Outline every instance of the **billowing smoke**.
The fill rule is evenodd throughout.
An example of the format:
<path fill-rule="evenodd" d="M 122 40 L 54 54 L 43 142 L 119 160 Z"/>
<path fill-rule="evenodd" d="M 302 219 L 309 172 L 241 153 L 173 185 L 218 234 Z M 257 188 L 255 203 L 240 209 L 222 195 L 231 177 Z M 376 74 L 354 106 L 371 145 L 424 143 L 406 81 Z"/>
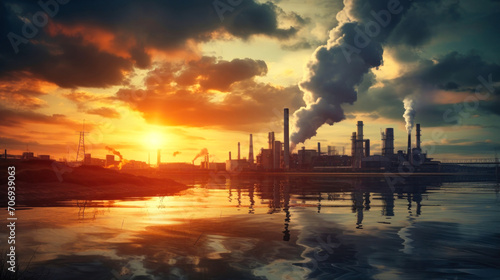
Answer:
<path fill-rule="evenodd" d="M 196 159 L 202 156 L 206 156 L 208 153 L 208 152 L 207 148 L 203 148 L 194 158 L 192 161 L 194 162 Z"/>
<path fill-rule="evenodd" d="M 104 148 L 113 154 L 119 157 L 119 162 L 117 167 L 121 170 L 124 165 L 128 163 L 128 161 L 124 159 L 120 152 L 113 148 L 108 146 L 104 146 L 106 147 Z M 111 165 L 108 167 L 112 167 L 116 165 Z"/>
<path fill-rule="evenodd" d="M 410 134 L 411 133 L 414 126 L 414 121 L 416 113 L 416 109 L 415 107 L 416 105 L 414 100 L 408 97 L 406 97 L 403 101 L 404 106 L 405 110 L 403 117 L 405 118 L 406 124 L 406 129 L 408 134 Z"/>
<path fill-rule="evenodd" d="M 342 106 L 346 104 L 353 104 L 357 99 L 357 87 L 362 81 L 365 74 L 369 72 L 371 68 L 378 67 L 382 64 L 383 51 L 382 44 L 400 20 L 405 7 L 399 4 L 390 8 L 387 0 L 375 0 L 371 1 L 359 0 L 346 1 L 344 9 L 337 14 L 339 25 L 330 31 L 328 43 L 317 48 L 307 65 L 303 79 L 299 84 L 300 89 L 304 92 L 304 100 L 307 106 L 301 108 L 294 113 L 295 125 L 295 132 L 291 135 L 292 147 L 316 135 L 317 129 L 326 123 L 332 125 L 346 118 Z"/>
<path fill-rule="evenodd" d="M 106 146 L 105 149 L 117 156 L 119 157 L 120 161 L 120 163 L 123 159 L 123 157 L 120 152 L 119 152 L 113 148 L 108 146 Z"/>
<path fill-rule="evenodd" d="M 173 154 L 173 157 L 175 157 L 182 152 L 178 151 L 175 151 Z"/>

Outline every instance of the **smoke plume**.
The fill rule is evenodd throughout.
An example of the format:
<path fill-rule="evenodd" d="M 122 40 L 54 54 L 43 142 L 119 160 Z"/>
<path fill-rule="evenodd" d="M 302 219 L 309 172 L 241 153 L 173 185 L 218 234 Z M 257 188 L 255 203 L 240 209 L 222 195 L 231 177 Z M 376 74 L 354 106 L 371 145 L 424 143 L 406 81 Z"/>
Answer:
<path fill-rule="evenodd" d="M 123 157 L 120 152 L 113 148 L 108 146 L 104 146 L 106 147 L 104 148 L 113 154 L 119 157 L 119 162 L 117 166 L 118 169 L 121 170 L 123 166 L 129 163 L 129 161 L 123 158 Z M 112 167 L 117 165 L 111 165 L 107 168 Z"/>
<path fill-rule="evenodd" d="M 176 151 L 173 153 L 173 157 L 177 157 L 175 156 L 179 154 L 182 152 L 178 151 Z"/>
<path fill-rule="evenodd" d="M 208 153 L 208 152 L 207 148 L 203 148 L 194 158 L 192 161 L 194 162 L 196 159 L 202 156 L 206 156 Z"/>
<path fill-rule="evenodd" d="M 389 13 L 387 0 L 375 0 L 371 1 L 357 0 L 345 1 L 345 8 L 337 14 L 339 24 L 335 29 L 331 30 L 327 44 L 321 46 L 316 49 L 307 65 L 303 79 L 299 84 L 300 89 L 304 92 L 304 100 L 307 105 L 294 112 L 295 126 L 294 132 L 291 136 L 292 148 L 317 134 L 317 129 L 326 123 L 332 125 L 345 119 L 345 115 L 342 106 L 346 104 L 353 104 L 357 99 L 357 87 L 362 81 L 365 74 L 369 72 L 371 68 L 378 67 L 382 64 L 383 49 L 382 45 L 401 18 L 404 9 L 409 7 L 399 6 L 397 11 L 393 9 Z"/>
<path fill-rule="evenodd" d="M 416 105 L 414 100 L 408 97 L 406 97 L 403 101 L 405 112 L 403 115 L 404 118 L 406 123 L 406 129 L 409 135 L 411 133 L 414 126 L 414 121 L 416 113 L 415 105 Z"/>
<path fill-rule="evenodd" d="M 105 149 L 117 156 L 119 157 L 120 161 L 120 163 L 123 159 L 123 157 L 120 152 L 119 152 L 113 148 L 108 146 L 106 146 Z"/>

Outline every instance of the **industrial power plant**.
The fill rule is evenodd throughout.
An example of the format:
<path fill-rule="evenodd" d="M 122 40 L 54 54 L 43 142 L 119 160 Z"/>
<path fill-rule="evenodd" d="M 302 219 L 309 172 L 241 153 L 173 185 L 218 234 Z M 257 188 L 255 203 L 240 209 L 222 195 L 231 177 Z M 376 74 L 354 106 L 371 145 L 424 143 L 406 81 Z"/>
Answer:
<path fill-rule="evenodd" d="M 254 153 L 254 134 L 249 134 L 248 143 L 248 157 L 242 156 L 241 143 L 237 141 L 237 152 L 236 157 L 228 150 L 228 160 L 215 162 L 213 155 L 209 154 L 208 148 L 202 148 L 195 156 L 190 163 L 180 162 L 163 162 L 160 148 L 156 152 L 156 170 L 160 173 L 165 172 L 203 174 L 213 171 L 235 174 L 242 172 L 292 172 L 357 173 L 451 173 L 495 174 L 498 178 L 500 168 L 498 158 L 483 160 L 444 162 L 433 160 L 421 147 L 421 140 L 422 132 L 420 123 L 413 125 L 413 119 L 406 119 L 407 141 L 407 146 L 403 149 L 396 151 L 394 128 L 385 128 L 381 133 L 380 151 L 372 154 L 371 139 L 365 138 L 363 121 L 357 121 L 356 130 L 351 133 L 351 150 L 348 155 L 343 147 L 327 146 L 326 152 L 322 151 L 320 142 L 317 143 L 317 149 L 296 148 L 296 143 L 291 143 L 289 125 L 289 109 L 285 108 L 283 112 L 283 139 L 277 139 L 274 131 L 267 132 L 267 146 Z M 70 162 L 61 158 L 59 162 L 73 167 L 82 165 L 97 166 L 127 171 L 139 170 L 143 174 L 145 169 L 152 169 L 149 152 L 147 162 L 124 159 L 120 152 L 111 147 L 105 147 L 108 152 L 105 159 L 95 158 L 89 153 L 85 152 L 84 132 L 82 130 L 75 162 Z M 4 159 L 21 160 L 51 160 L 50 155 L 39 155 L 35 157 L 33 152 L 26 152 L 21 155 L 9 155 L 5 149 Z M 202 159 L 200 165 L 195 165 L 195 160 Z M 415 132 L 413 144 L 412 130 Z M 176 151 L 173 156 L 180 153 Z"/>
<path fill-rule="evenodd" d="M 364 125 L 362 121 L 357 121 L 357 130 L 352 132 L 350 156 L 345 154 L 345 150 L 341 152 L 329 145 L 326 153 L 321 151 L 321 143 L 318 142 L 317 150 L 303 147 L 295 152 L 290 151 L 289 122 L 289 109 L 285 107 L 283 119 L 283 141 L 276 139 L 275 132 L 268 132 L 268 146 L 261 149 L 254 159 L 253 142 L 253 134 L 249 135 L 249 150 L 248 159 L 241 157 L 241 146 L 238 141 L 238 154 L 237 159 L 232 159 L 229 151 L 229 158 L 226 162 L 226 170 L 230 172 L 243 171 L 313 171 L 336 172 L 376 172 L 395 171 L 403 167 L 414 172 L 440 172 L 440 162 L 428 157 L 421 149 L 421 125 L 416 123 L 415 146 L 412 146 L 412 134 L 408 132 L 408 144 L 405 150 L 394 151 L 394 128 L 386 128 L 381 134 L 381 147 L 380 154 L 371 155 L 370 139 L 365 139 L 363 131 Z M 210 163 L 202 163 L 202 167 L 209 167 Z"/>

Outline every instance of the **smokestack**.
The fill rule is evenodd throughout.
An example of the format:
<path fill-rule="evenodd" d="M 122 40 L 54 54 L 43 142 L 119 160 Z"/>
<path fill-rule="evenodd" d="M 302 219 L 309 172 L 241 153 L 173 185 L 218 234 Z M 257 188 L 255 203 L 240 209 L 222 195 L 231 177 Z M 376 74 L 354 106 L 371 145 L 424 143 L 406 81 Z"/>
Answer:
<path fill-rule="evenodd" d="M 7 149 L 5 149 L 5 160 L 7 160 Z"/>
<path fill-rule="evenodd" d="M 411 133 L 409 133 L 408 136 L 408 144 L 407 151 L 408 161 L 411 162 L 411 152 L 412 154 L 411 149 Z"/>
<path fill-rule="evenodd" d="M 231 160 L 231 152 L 229 150 L 229 160 Z"/>
<path fill-rule="evenodd" d="M 385 130 L 385 134 L 383 134 L 382 141 L 382 155 L 385 156 L 393 155 L 394 153 L 394 132 L 393 128 L 386 128 Z"/>
<path fill-rule="evenodd" d="M 248 160 L 250 164 L 253 164 L 254 163 L 253 148 L 253 136 L 254 135 L 250 134 L 249 151 L 249 156 Z"/>
<path fill-rule="evenodd" d="M 365 157 L 370 157 L 370 140 L 368 139 L 363 141 L 365 141 Z"/>
<path fill-rule="evenodd" d="M 422 148 L 420 147 L 421 141 L 421 133 L 420 124 L 416 124 L 416 148 L 420 150 Z"/>
<path fill-rule="evenodd" d="M 274 144 L 275 140 L 274 136 L 274 132 L 269 132 L 268 137 L 269 149 L 271 152 L 271 157 L 272 165 L 274 165 L 274 158 L 275 154 L 274 149 L 275 151 L 274 146 L 275 146 Z"/>
<path fill-rule="evenodd" d="M 363 123 L 362 121 L 358 121 L 357 124 L 357 132 L 356 151 L 356 157 L 360 162 L 363 157 L 364 157 L 363 148 L 364 143 L 363 138 Z"/>
<path fill-rule="evenodd" d="M 318 151 L 317 152 L 319 157 L 321 154 L 321 146 L 320 142 L 316 143 L 318 144 Z"/>
<path fill-rule="evenodd" d="M 274 158 L 273 167 L 275 170 L 280 168 L 281 156 L 282 145 L 280 141 L 275 141 L 274 154 Z"/>
<path fill-rule="evenodd" d="M 268 148 L 272 150 L 274 147 L 274 140 L 275 142 L 274 136 L 274 132 L 269 132 L 268 135 Z"/>
<path fill-rule="evenodd" d="M 353 132 L 352 134 L 351 143 L 352 141 L 351 148 L 351 156 L 354 157 L 356 156 L 356 132 Z"/>
<path fill-rule="evenodd" d="M 157 151 L 157 166 L 159 166 L 161 162 L 161 151 L 159 148 Z"/>
<path fill-rule="evenodd" d="M 361 140 L 362 142 L 363 138 L 363 123 L 362 121 L 358 121 L 357 124 L 357 140 Z"/>
<path fill-rule="evenodd" d="M 238 155 L 237 159 L 240 160 L 240 142 L 238 142 Z"/>
<path fill-rule="evenodd" d="M 284 110 L 284 164 L 285 170 L 288 170 L 289 168 L 290 157 L 289 140 L 289 110 L 290 109 L 286 108 Z"/>

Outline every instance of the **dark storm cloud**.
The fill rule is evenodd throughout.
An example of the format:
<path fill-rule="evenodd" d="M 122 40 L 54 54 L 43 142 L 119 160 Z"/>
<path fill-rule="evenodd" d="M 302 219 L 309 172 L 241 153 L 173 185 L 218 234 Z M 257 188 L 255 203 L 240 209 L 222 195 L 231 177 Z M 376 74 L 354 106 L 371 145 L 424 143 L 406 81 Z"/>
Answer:
<path fill-rule="evenodd" d="M 156 47 L 160 49 L 167 48 L 176 48 L 183 45 L 187 39 L 206 40 L 210 38 L 209 33 L 222 27 L 231 34 L 243 38 L 256 34 L 267 35 L 271 37 L 286 38 L 293 35 L 294 28 L 282 29 L 277 27 L 277 7 L 269 2 L 260 4 L 249 0 L 244 0 L 232 10 L 224 13 L 224 20 L 221 22 L 214 5 L 213 1 L 200 0 L 172 1 L 147 0 L 143 1 L 126 1 L 120 0 L 104 1 L 93 0 L 89 1 L 72 1 L 65 9 L 64 13 L 57 17 L 57 20 L 65 24 L 86 24 L 95 25 L 114 32 L 127 31 L 135 35 L 144 45 Z"/>
<path fill-rule="evenodd" d="M 224 23 L 224 28 L 231 34 L 241 38 L 247 38 L 255 34 L 261 34 L 266 35 L 280 39 L 287 39 L 296 34 L 298 30 L 297 27 L 290 26 L 289 28 L 283 29 L 278 27 L 277 15 L 284 12 L 271 2 L 267 2 L 262 4 L 256 4 L 252 1 L 243 1 L 241 5 L 236 8 L 237 11 L 241 6 L 241 12 L 236 11 L 227 19 L 227 23 Z M 297 22 L 299 26 L 302 25 L 304 20 L 298 15 L 292 12 L 291 17 Z M 203 2 L 203 0 L 198 0 Z"/>
<path fill-rule="evenodd" d="M 425 82 L 441 87 L 453 87 L 457 88 L 461 86 L 476 86 L 479 82 L 477 77 L 480 76 L 486 77 L 491 74 L 494 77 L 500 77 L 500 65 L 486 61 L 481 57 L 480 53 L 472 52 L 465 54 L 461 54 L 455 51 L 454 51 L 438 59 L 438 63 L 434 63 L 431 61 L 425 61 L 421 63 L 421 68 L 416 70 L 411 76 L 416 79 L 420 79 Z"/>
<path fill-rule="evenodd" d="M 492 26 L 498 25 L 500 7 L 477 1 L 472 8 L 468 2 L 444 1 L 412 1 L 411 6 L 403 16 L 383 45 L 399 63 L 406 73 L 394 79 L 377 81 L 384 84 L 370 89 L 377 82 L 373 76 L 365 75 L 363 81 L 358 87 L 358 101 L 352 106 L 346 106 L 347 112 L 352 113 L 356 112 L 369 113 L 375 111 L 382 117 L 402 122 L 403 106 L 402 100 L 408 96 L 415 97 L 419 104 L 417 120 L 427 127 L 452 126 L 479 122 L 476 117 L 500 114 L 498 90 L 490 93 L 486 87 L 494 87 L 489 83 L 491 78 L 493 83 L 498 82 L 500 75 L 498 55 L 490 56 L 489 47 L 499 46 L 497 32 L 492 30 Z M 369 16 L 370 11 L 369 5 L 354 1 L 354 14 L 361 18 Z M 482 77 L 488 81 L 487 86 L 477 78 Z M 480 94 L 475 93 L 478 87 L 482 88 Z M 480 51 L 463 46 L 477 47 Z M 482 100 L 487 95 L 489 100 Z M 488 118 L 481 122 L 489 122 Z"/>
<path fill-rule="evenodd" d="M 376 110 L 379 115 L 386 118 L 396 120 L 402 120 L 403 109 L 402 100 L 407 96 L 412 95 L 418 98 L 420 105 L 418 116 L 419 122 L 427 126 L 444 126 L 455 125 L 471 115 L 492 113 L 500 115 L 500 91 L 492 84 L 488 84 L 492 78 L 491 82 L 495 83 L 495 77 L 500 77 L 500 65 L 484 61 L 478 53 L 474 52 L 463 54 L 452 52 L 433 60 L 423 60 L 412 70 L 402 76 L 391 80 L 383 81 L 384 87 L 369 88 L 374 84 L 374 75 L 366 75 L 364 80 L 358 88 L 359 92 L 359 101 L 352 106 L 347 108 L 349 112 L 372 112 Z M 449 104 L 435 104 L 441 98 L 442 90 L 446 90 L 449 94 L 447 98 L 450 99 Z M 492 87 L 493 95 L 488 91 L 488 87 Z M 477 77 L 484 77 L 483 82 Z M 488 83 L 483 84 L 484 80 Z"/>
<path fill-rule="evenodd" d="M 441 25 L 458 21 L 461 17 L 461 10 L 459 5 L 459 1 L 452 0 L 452 1 L 441 0 L 439 1 L 416 1 L 408 11 L 392 33 L 389 39 L 389 44 L 402 44 L 414 47 L 419 46 L 427 42 L 438 32 Z"/>
<path fill-rule="evenodd" d="M 140 1 L 81 1 L 75 0 L 63 5 L 59 5 L 58 12 L 41 28 L 37 28 L 34 36 L 28 43 L 18 42 L 14 44 L 20 50 L 17 56 L 7 36 L 11 31 L 21 37 L 23 28 L 30 19 L 42 9 L 35 1 L 3 1 L 0 7 L 0 37 L 2 41 L 0 45 L 0 77 L 10 72 L 28 71 L 38 78 L 47 80 L 65 88 L 88 87 L 106 87 L 122 84 L 126 75 L 133 67 L 148 68 L 151 64 L 151 50 L 162 52 L 196 51 L 196 44 L 214 39 L 222 33 L 245 39 L 258 34 L 282 40 L 293 37 L 302 24 L 303 19 L 295 13 L 286 14 L 273 3 L 258 3 L 248 0 L 224 13 L 224 20 L 221 21 L 211 1 L 199 0 L 177 1 L 156 1 L 152 0 Z M 278 16 L 284 16 L 292 19 L 298 25 L 285 28 L 278 27 Z"/>

